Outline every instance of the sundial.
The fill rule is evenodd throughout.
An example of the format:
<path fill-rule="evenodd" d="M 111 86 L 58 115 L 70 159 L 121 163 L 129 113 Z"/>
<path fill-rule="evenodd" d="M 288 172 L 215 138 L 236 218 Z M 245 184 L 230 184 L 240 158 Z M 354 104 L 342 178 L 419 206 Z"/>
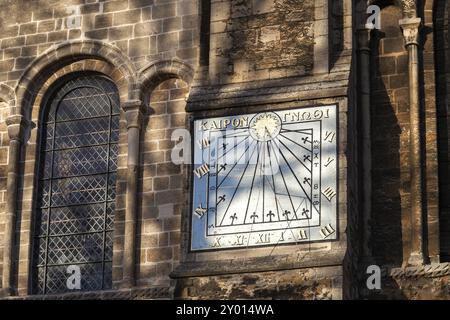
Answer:
<path fill-rule="evenodd" d="M 262 246 L 319 241 L 329 241 L 337 239 L 337 191 L 337 107 L 333 105 L 275 111 L 216 118 L 194 120 L 194 160 L 192 205 L 191 251 Z"/>

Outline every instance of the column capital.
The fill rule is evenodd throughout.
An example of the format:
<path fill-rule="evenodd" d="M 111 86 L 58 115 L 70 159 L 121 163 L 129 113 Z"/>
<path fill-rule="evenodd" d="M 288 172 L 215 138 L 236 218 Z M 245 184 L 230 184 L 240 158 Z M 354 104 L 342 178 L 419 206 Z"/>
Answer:
<path fill-rule="evenodd" d="M 128 100 L 122 104 L 122 109 L 124 110 L 127 123 L 127 129 L 134 128 L 141 128 L 142 120 L 142 116 L 144 112 L 144 103 L 140 100 Z"/>
<path fill-rule="evenodd" d="M 371 34 L 372 30 L 364 26 L 360 26 L 362 27 L 357 28 L 356 32 L 357 44 L 358 45 L 357 50 L 362 51 L 370 51 L 370 46 Z"/>
<path fill-rule="evenodd" d="M 28 125 L 28 121 L 21 115 L 12 115 L 8 117 L 7 117 L 5 121 L 6 125 L 7 125 L 8 135 L 10 140 L 16 140 L 21 141 L 23 138 L 24 130 L 27 126 Z"/>
<path fill-rule="evenodd" d="M 406 18 L 401 20 L 400 19 L 399 24 L 403 31 L 404 39 L 405 37 L 406 46 L 413 45 L 418 45 L 419 43 L 419 33 L 421 25 L 421 18 Z"/>

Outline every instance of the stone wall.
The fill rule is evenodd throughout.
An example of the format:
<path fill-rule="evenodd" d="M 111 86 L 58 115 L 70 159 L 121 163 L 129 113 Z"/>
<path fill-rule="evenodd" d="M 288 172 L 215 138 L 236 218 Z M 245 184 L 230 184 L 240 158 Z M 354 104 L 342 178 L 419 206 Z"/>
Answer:
<path fill-rule="evenodd" d="M 448 107 L 450 96 L 450 74 L 449 17 L 450 9 L 448 4 L 444 1 L 437 1 L 434 17 L 436 25 L 436 34 L 435 39 L 439 45 L 435 47 L 436 57 L 436 84 L 437 88 L 436 93 L 436 101 L 438 116 L 439 169 L 440 215 L 441 244 L 440 248 L 443 261 L 450 261 L 450 202 L 447 196 L 450 190 L 450 184 L 448 183 L 450 175 L 450 155 L 449 143 L 450 139 L 449 130 L 449 126 L 450 120 L 448 111 Z"/>
<path fill-rule="evenodd" d="M 33 60 L 53 45 L 69 40 L 86 39 L 101 40 L 116 46 L 133 61 L 138 70 L 152 61 L 169 59 L 177 57 L 195 65 L 198 54 L 198 2 L 194 0 L 114 0 L 110 1 L 92 0 L 67 0 L 63 1 L 53 0 L 6 0 L 1 3 L 3 9 L 0 14 L 1 43 L 0 48 L 0 81 L 14 87 L 23 71 Z"/>
<path fill-rule="evenodd" d="M 344 272 L 354 273 L 352 259 L 359 254 L 355 248 L 347 257 L 345 271 L 342 265 L 347 246 L 348 234 L 352 234 L 352 241 L 357 242 L 357 232 L 347 230 L 348 212 L 352 213 L 352 221 L 356 221 L 358 204 L 356 142 L 357 128 L 354 96 L 347 98 L 352 55 L 352 15 L 351 0 L 336 1 L 330 8 L 327 1 L 260 0 L 250 1 L 211 1 L 211 15 L 206 14 L 205 1 L 171 0 L 69 0 L 65 1 L 47 0 L 25 1 L 3 1 L 10 10 L 2 10 L 0 25 L 0 82 L 17 89 L 17 97 L 23 105 L 13 111 L 24 114 L 32 122 L 20 159 L 21 173 L 19 184 L 15 271 L 18 293 L 22 297 L 30 293 L 30 244 L 33 233 L 33 206 L 40 120 L 47 90 L 57 84 L 58 79 L 72 72 L 94 71 L 106 74 L 117 84 L 122 104 L 130 99 L 140 99 L 149 106 L 144 113 L 141 135 L 138 188 L 136 247 L 136 287 L 131 295 L 169 296 L 172 290 L 178 298 L 250 298 L 341 299 L 349 286 L 343 284 Z M 178 166 L 171 163 L 172 133 L 177 128 L 189 129 L 191 116 L 230 114 L 237 111 L 245 113 L 322 104 L 339 104 L 339 132 L 339 240 L 332 243 L 276 248 L 271 266 L 264 264 L 265 270 L 242 274 L 242 270 L 226 275 L 205 273 L 190 277 L 180 276 L 180 263 L 185 269 L 188 232 L 183 227 L 189 219 L 190 171 L 188 166 Z M 128 119 L 122 111 L 120 127 L 113 270 L 113 286 L 120 291 L 105 294 L 127 297 L 125 291 L 130 288 L 125 278 L 125 249 L 127 203 L 128 145 L 127 135 Z M 231 252 L 213 254 L 217 271 L 229 257 L 240 256 L 239 263 L 232 264 L 238 268 L 240 263 L 259 269 L 258 259 L 267 257 L 268 248 L 259 248 L 246 254 Z M 196 83 L 187 83 L 186 69 L 178 65 L 186 65 L 197 71 Z M 201 68 L 196 69 L 200 59 L 200 45 L 210 50 Z M 228 91 L 229 96 L 239 100 L 221 99 L 222 85 L 236 85 Z M 4 217 L 4 193 L 0 193 L 0 217 Z M 197 94 L 203 90 L 218 92 L 211 101 L 209 95 Z M 2 133 L 2 148 L 8 144 L 6 135 Z M 186 113 L 186 99 L 190 99 L 187 109 L 193 114 Z M 220 104 L 222 110 L 210 111 Z M 145 288 L 156 288 L 148 294 Z M 330 30 L 337 37 L 329 38 Z"/>
<path fill-rule="evenodd" d="M 211 12 L 204 0 L 2 0 L 0 7 L 0 85 L 15 88 L 17 97 L 27 110 L 11 109 L 5 97 L 0 96 L 0 278 L 2 269 L 6 203 L 6 176 L 9 140 L 4 119 L 12 112 L 23 113 L 32 122 L 21 153 L 15 259 L 18 294 L 23 297 L 30 293 L 30 244 L 32 235 L 39 125 L 45 94 L 60 78 L 74 72 L 93 71 L 108 75 L 118 86 L 122 103 L 142 100 L 146 106 L 141 131 L 138 188 L 136 246 L 136 287 L 131 290 L 125 278 L 124 266 L 128 156 L 127 118 L 122 111 L 121 123 L 113 270 L 114 287 L 121 290 L 95 294 L 90 297 L 173 297 L 185 299 L 225 298 L 332 299 L 365 297 L 411 299 L 448 297 L 448 265 L 440 263 L 450 258 L 450 203 L 447 199 L 449 184 L 448 102 L 450 98 L 450 58 L 448 25 L 449 7 L 444 1 L 426 1 L 420 11 L 424 25 L 420 59 L 421 81 L 423 167 L 424 178 L 425 250 L 433 265 L 408 271 L 401 269 L 410 253 L 411 225 L 410 201 L 408 56 L 399 22 L 405 13 L 393 2 L 382 8 L 380 30 L 372 32 L 371 48 L 372 158 L 372 216 L 367 227 L 361 219 L 361 199 L 360 118 L 358 100 L 358 73 L 354 43 L 356 12 L 352 1 L 240 0 L 211 0 Z M 217 116 L 328 104 L 339 104 L 339 239 L 329 243 L 192 254 L 188 249 L 190 212 L 190 167 L 174 165 L 171 160 L 174 129 L 190 129 L 192 117 Z M 365 290 L 365 269 L 360 266 L 362 232 L 370 228 L 373 262 L 389 270 L 383 279 L 383 290 L 369 293 Z"/>
<path fill-rule="evenodd" d="M 381 30 L 375 32 L 372 41 L 372 65 L 375 66 L 372 73 L 371 89 L 372 115 L 372 130 L 373 190 L 372 237 L 373 251 L 374 257 L 384 264 L 400 267 L 409 253 L 410 229 L 410 200 L 409 135 L 408 56 L 404 46 L 404 39 L 398 23 L 402 16 L 401 10 L 393 5 L 383 8 L 381 15 Z M 434 37 L 428 34 L 423 37 L 423 79 L 421 83 L 421 102 L 424 108 L 421 139 L 423 150 L 424 195 L 425 193 L 423 208 L 427 215 L 427 230 L 426 251 L 432 262 L 439 262 L 439 236 L 437 216 L 438 212 L 438 182 L 436 174 L 437 168 L 436 115 L 434 72 Z M 433 25 L 432 4 L 426 6 L 424 24 L 431 29 Z"/>
<path fill-rule="evenodd" d="M 374 67 L 371 71 L 372 145 L 372 189 L 372 219 L 371 223 L 372 235 L 371 242 L 374 258 L 381 264 L 392 264 L 398 266 L 402 264 L 403 251 L 402 241 L 408 241 L 409 235 L 404 233 L 402 226 L 409 221 L 403 221 L 402 217 L 407 216 L 410 210 L 409 201 L 409 168 L 407 164 L 409 160 L 409 142 L 408 69 L 408 57 L 404 45 L 404 40 L 398 22 L 402 17 L 401 9 L 394 6 L 388 6 L 381 11 L 381 30 L 375 30 L 375 36 L 372 42 L 372 63 Z"/>
<path fill-rule="evenodd" d="M 168 275 L 179 258 L 179 211 L 178 196 L 184 200 L 180 192 L 183 181 L 177 174 L 181 171 L 170 163 L 171 128 L 185 127 L 184 107 L 188 84 L 182 81 L 166 81 L 153 91 L 166 77 L 176 77 L 177 69 L 170 64 L 173 58 L 193 67 L 197 65 L 199 49 L 199 5 L 198 1 L 166 0 L 69 0 L 65 1 L 47 0 L 21 1 L 1 1 L 0 19 L 0 83 L 15 88 L 25 70 L 39 57 L 63 44 L 78 43 L 77 48 L 93 46 L 89 54 L 97 50 L 105 50 L 100 44 L 110 45 L 131 62 L 132 66 L 122 64 L 120 68 L 128 68 L 134 72 L 131 76 L 136 78 L 150 66 L 161 61 L 165 74 L 161 79 L 157 75 L 144 95 L 152 100 L 146 113 L 145 134 L 142 140 L 142 167 L 138 227 L 139 249 L 137 253 L 137 281 L 139 286 L 167 286 L 171 283 Z M 34 122 L 21 162 L 23 173 L 18 202 L 20 210 L 18 217 L 16 243 L 18 278 L 18 292 L 22 295 L 29 293 L 30 236 L 32 232 L 32 210 L 34 198 L 35 157 L 36 152 L 41 99 L 29 103 L 35 105 L 30 119 Z M 126 121 L 122 112 L 121 119 L 120 150 L 117 189 L 117 205 L 115 230 L 113 275 L 116 285 L 120 285 L 123 274 L 123 242 L 126 187 L 127 155 Z M 55 61 L 40 77 L 52 77 L 52 81 L 70 72 L 94 70 L 107 74 L 122 88 L 124 80 L 116 70 L 112 70 L 110 65 L 92 59 L 73 64 L 70 57 Z M 5 206 L 7 147 L 9 142 L 4 121 L 9 114 L 9 107 L 0 106 L 0 259 L 3 259 L 3 241 Z M 128 98 L 121 93 L 121 102 Z M 106 49 L 102 54 L 109 55 Z M 57 69 L 69 65 L 62 70 Z"/>
<path fill-rule="evenodd" d="M 185 99 L 188 93 L 187 84 L 180 80 L 165 80 L 151 93 L 150 108 L 145 126 L 145 132 L 141 146 L 141 161 L 142 167 L 141 192 L 138 198 L 142 199 L 141 206 L 140 232 L 138 234 L 140 263 L 138 275 L 138 285 L 170 285 L 169 275 L 177 265 L 180 259 L 180 236 L 181 214 L 185 206 L 185 194 L 188 190 L 187 185 L 185 167 L 173 164 L 171 154 L 176 141 L 172 141 L 172 133 L 177 129 L 186 128 L 187 118 L 185 111 L 186 103 Z"/>
<path fill-rule="evenodd" d="M 295 300 L 301 299 L 318 300 L 342 299 L 342 269 L 338 267 L 329 267 L 327 268 L 314 268 L 294 270 L 287 270 L 275 272 L 253 273 L 207 277 L 201 277 L 179 280 L 174 294 L 179 298 L 188 299 L 272 299 Z"/>
<path fill-rule="evenodd" d="M 6 117 L 9 115 L 9 106 L 4 102 L 0 101 L 0 166 L 0 273 L 3 269 L 3 254 L 4 232 L 5 227 L 4 222 L 4 214 L 6 207 L 6 196 L 7 169 L 9 145 L 9 139 L 5 122 Z M 0 277 L 1 280 L 1 274 Z"/>
<path fill-rule="evenodd" d="M 209 78 L 212 83 L 231 83 L 280 78 L 310 74 L 313 67 L 314 45 L 314 25 L 315 1 L 275 0 L 256 0 L 250 1 L 234 0 L 212 1 L 210 64 Z"/>
<path fill-rule="evenodd" d="M 439 214 L 438 189 L 447 187 L 446 164 L 445 160 L 448 140 L 445 128 L 447 120 L 444 110 L 446 98 L 445 81 L 445 49 L 447 41 L 443 39 L 445 19 L 439 18 L 444 10 L 444 2 L 432 1 L 427 3 L 418 12 L 423 22 L 423 29 L 436 31 L 423 33 L 419 44 L 422 50 L 421 59 L 420 102 L 423 109 L 421 127 L 422 163 L 424 201 L 422 207 L 425 215 L 424 248 L 427 258 L 424 266 L 409 266 L 408 258 L 411 250 L 411 226 L 412 222 L 410 198 L 409 135 L 410 124 L 408 82 L 408 56 L 404 46 L 404 39 L 397 21 L 403 17 L 400 8 L 393 6 L 383 7 L 381 15 L 381 30 L 373 32 L 372 47 L 372 63 L 374 67 L 371 84 L 372 122 L 372 147 L 373 175 L 372 220 L 370 224 L 372 250 L 374 262 L 386 269 L 381 284 L 381 290 L 367 291 L 364 283 L 361 283 L 363 296 L 374 299 L 448 299 L 447 275 L 449 266 L 445 264 L 447 252 L 446 200 L 441 197 L 441 210 Z M 439 161 L 441 169 L 438 176 L 438 146 L 440 151 Z M 441 139 L 437 140 L 437 131 Z"/>

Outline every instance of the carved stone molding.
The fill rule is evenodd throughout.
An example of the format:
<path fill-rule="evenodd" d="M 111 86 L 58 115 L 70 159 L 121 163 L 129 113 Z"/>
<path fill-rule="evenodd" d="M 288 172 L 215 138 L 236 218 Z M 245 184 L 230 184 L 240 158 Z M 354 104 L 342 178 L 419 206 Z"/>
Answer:
<path fill-rule="evenodd" d="M 5 121 L 7 126 L 9 139 L 12 140 L 16 140 L 21 141 L 23 137 L 23 133 L 28 123 L 22 115 L 10 115 Z"/>
<path fill-rule="evenodd" d="M 123 290 L 113 290 L 93 292 L 80 292 L 68 293 L 57 295 L 39 295 L 16 297 L 4 297 L 5 299 L 12 300 L 95 300 L 139 300 L 162 299 L 169 299 L 172 297 L 172 293 L 168 287 L 146 287 L 142 288 L 135 288 Z"/>
<path fill-rule="evenodd" d="M 416 0 L 405 0 L 401 1 L 402 10 L 404 14 L 404 16 L 410 17 L 414 17 L 416 14 L 417 9 Z"/>
<path fill-rule="evenodd" d="M 403 19 L 399 21 L 399 23 L 403 31 L 404 39 L 405 37 L 406 46 L 413 45 L 419 45 L 420 28 L 421 24 L 421 18 L 406 18 L 408 19 Z"/>
<path fill-rule="evenodd" d="M 122 105 L 122 109 L 124 110 L 127 123 L 127 129 L 134 128 L 139 128 L 140 130 L 142 123 L 142 118 L 144 111 L 144 105 L 141 100 L 131 100 L 124 102 Z"/>
<path fill-rule="evenodd" d="M 438 264 L 434 264 L 417 267 L 397 268 L 390 270 L 389 275 L 394 278 L 420 278 L 418 277 L 432 278 L 450 275 L 450 263 L 442 263 Z"/>

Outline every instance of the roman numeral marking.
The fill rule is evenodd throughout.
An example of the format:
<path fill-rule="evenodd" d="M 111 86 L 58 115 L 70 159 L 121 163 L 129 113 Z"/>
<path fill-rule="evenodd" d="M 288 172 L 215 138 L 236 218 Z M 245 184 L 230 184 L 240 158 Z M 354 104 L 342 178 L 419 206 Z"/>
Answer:
<path fill-rule="evenodd" d="M 270 243 L 270 233 L 261 233 L 263 234 L 258 234 L 259 238 L 256 243 L 258 244 L 261 243 Z"/>
<path fill-rule="evenodd" d="M 334 160 L 334 159 L 330 157 L 329 156 L 325 165 L 325 167 L 328 167 Z"/>
<path fill-rule="evenodd" d="M 209 173 L 210 169 L 208 165 L 209 164 L 203 164 L 203 165 L 199 167 L 194 170 L 195 175 L 200 179 L 201 178 L 205 175 Z"/>
<path fill-rule="evenodd" d="M 206 148 L 210 147 L 210 142 L 208 138 L 204 138 L 199 140 L 198 139 L 198 143 L 202 149 L 206 149 Z"/>
<path fill-rule="evenodd" d="M 330 131 L 326 131 L 325 135 L 325 139 L 324 140 L 331 143 L 333 142 L 336 135 L 336 133 L 331 131 L 330 133 Z"/>
<path fill-rule="evenodd" d="M 321 235 L 323 239 L 324 239 L 335 233 L 335 229 L 330 225 L 332 224 L 328 224 L 328 225 L 321 229 L 320 232 Z"/>
<path fill-rule="evenodd" d="M 236 246 L 240 246 L 244 245 L 245 237 L 242 235 L 236 235 L 236 238 L 234 243 L 232 244 Z"/>
<path fill-rule="evenodd" d="M 307 235 L 305 230 L 299 230 L 299 240 L 304 240 L 308 239 Z"/>
<path fill-rule="evenodd" d="M 322 190 L 322 193 L 326 198 L 329 202 L 330 201 L 336 196 L 336 193 L 333 188 L 329 187 L 327 187 L 323 192 Z"/>
<path fill-rule="evenodd" d="M 221 247 L 222 244 L 221 243 L 222 236 L 218 237 L 217 236 L 214 240 L 214 245 L 213 243 L 212 247 Z"/>
<path fill-rule="evenodd" d="M 202 207 L 201 203 L 200 206 L 195 209 L 194 211 L 195 213 L 200 219 L 204 217 L 203 216 L 207 213 L 207 209 Z"/>

